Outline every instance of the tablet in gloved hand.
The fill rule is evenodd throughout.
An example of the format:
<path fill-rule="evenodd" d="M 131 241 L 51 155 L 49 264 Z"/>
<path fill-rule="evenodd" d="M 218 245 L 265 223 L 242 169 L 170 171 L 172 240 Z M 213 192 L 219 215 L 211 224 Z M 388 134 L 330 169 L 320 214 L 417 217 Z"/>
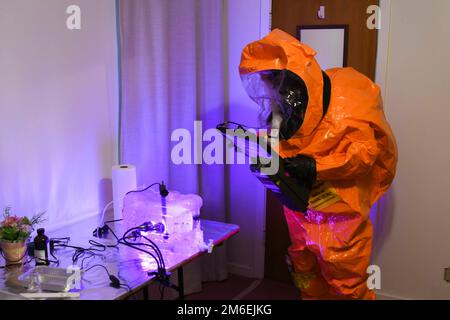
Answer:
<path fill-rule="evenodd" d="M 270 137 L 258 136 L 256 129 L 249 129 L 242 125 L 232 122 L 225 122 L 216 127 L 224 136 L 224 137 L 234 145 L 236 151 L 244 154 L 252 160 L 250 165 L 251 171 L 263 184 L 267 189 L 271 190 L 284 205 L 292 210 L 306 212 L 310 190 L 307 185 L 307 182 L 303 183 L 292 177 L 289 174 L 285 169 L 285 162 L 271 146 Z"/>
<path fill-rule="evenodd" d="M 248 157 L 251 163 L 260 162 L 269 163 L 272 157 L 273 150 L 270 146 L 270 140 L 267 139 L 266 131 L 248 128 L 240 124 L 233 122 L 227 122 L 220 124 L 216 127 L 234 147 L 237 153 L 241 153 Z M 265 135 L 257 135 L 262 132 Z"/>

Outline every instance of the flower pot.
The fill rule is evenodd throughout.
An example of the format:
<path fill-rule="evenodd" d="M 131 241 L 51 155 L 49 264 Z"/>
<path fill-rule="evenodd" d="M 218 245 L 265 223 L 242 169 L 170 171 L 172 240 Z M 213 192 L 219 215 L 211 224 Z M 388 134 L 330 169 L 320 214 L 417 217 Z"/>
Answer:
<path fill-rule="evenodd" d="M 22 264 L 25 258 L 27 249 L 27 242 L 25 241 L 14 242 L 3 240 L 0 241 L 2 252 L 3 258 L 5 259 L 6 265 Z"/>

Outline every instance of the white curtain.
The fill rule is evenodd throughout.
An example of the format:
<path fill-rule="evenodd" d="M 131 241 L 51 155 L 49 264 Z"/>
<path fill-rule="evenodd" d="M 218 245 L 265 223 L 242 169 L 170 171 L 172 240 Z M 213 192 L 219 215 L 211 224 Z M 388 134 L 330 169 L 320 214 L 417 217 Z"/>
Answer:
<path fill-rule="evenodd" d="M 138 185 L 143 186 L 163 179 L 171 189 L 186 193 L 199 193 L 204 199 L 202 218 L 226 222 L 227 202 L 227 168 L 222 165 L 174 165 L 171 160 L 171 150 L 174 145 L 171 141 L 171 132 L 178 128 L 188 129 L 193 136 L 195 120 L 203 121 L 203 129 L 213 128 L 226 118 L 227 109 L 225 103 L 226 82 L 225 49 L 223 14 L 223 0 L 120 0 L 119 4 L 122 92 L 121 115 L 121 162 L 136 164 L 138 176 Z M 202 262 L 203 270 L 198 264 L 186 269 L 187 293 L 201 290 L 201 280 L 224 280 L 227 276 L 226 247 L 221 247 L 216 249 L 213 255 L 206 256 Z"/>

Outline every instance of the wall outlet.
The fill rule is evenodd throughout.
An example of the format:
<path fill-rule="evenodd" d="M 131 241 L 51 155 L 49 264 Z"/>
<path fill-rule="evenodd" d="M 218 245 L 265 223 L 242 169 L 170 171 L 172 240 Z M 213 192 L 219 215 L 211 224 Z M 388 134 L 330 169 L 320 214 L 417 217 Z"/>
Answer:
<path fill-rule="evenodd" d="M 444 276 L 444 280 L 448 282 L 450 282 L 450 266 L 449 268 L 445 268 Z"/>

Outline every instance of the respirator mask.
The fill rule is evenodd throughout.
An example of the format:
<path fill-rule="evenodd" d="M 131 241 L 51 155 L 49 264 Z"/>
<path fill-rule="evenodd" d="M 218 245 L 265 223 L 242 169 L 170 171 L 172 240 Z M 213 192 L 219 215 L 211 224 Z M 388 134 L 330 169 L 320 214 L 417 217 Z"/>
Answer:
<path fill-rule="evenodd" d="M 296 74 L 288 70 L 267 70 L 241 76 L 244 87 L 250 98 L 258 104 L 258 121 L 260 127 L 270 129 L 279 129 L 279 140 L 288 140 L 299 130 L 303 123 L 305 116 L 308 103 L 308 95 L 307 88 L 303 80 Z"/>

